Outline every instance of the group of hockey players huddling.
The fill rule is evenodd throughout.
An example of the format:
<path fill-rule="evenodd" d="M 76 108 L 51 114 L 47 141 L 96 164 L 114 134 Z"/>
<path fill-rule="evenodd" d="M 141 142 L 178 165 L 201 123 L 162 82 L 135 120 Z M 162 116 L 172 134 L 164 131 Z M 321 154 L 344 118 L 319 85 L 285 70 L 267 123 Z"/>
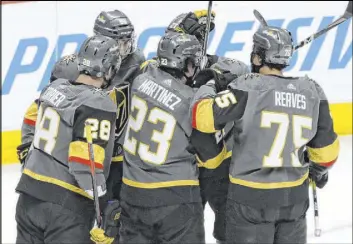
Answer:
<path fill-rule="evenodd" d="M 149 243 L 205 243 L 204 210 L 207 202 L 215 214 L 213 234 L 218 243 L 307 243 L 306 213 L 309 206 L 309 182 L 315 182 L 320 189 L 328 182 L 328 169 L 338 160 L 339 142 L 333 126 L 325 93 L 316 82 L 307 77 L 286 77 L 282 72 L 288 66 L 294 50 L 291 33 L 284 29 L 263 25 L 254 33 L 251 57 L 251 70 L 241 61 L 213 55 L 202 56 L 202 49 L 205 39 L 207 10 L 182 13 L 172 21 L 159 41 L 156 57 L 146 61 L 141 51 L 137 48 L 134 27 L 127 16 L 119 10 L 100 12 L 94 23 L 94 35 L 85 40 L 78 53 L 62 57 L 52 70 L 50 81 L 25 114 L 22 129 L 22 144 L 17 148 L 22 167 L 22 175 L 16 189 L 19 194 L 16 210 L 17 232 L 17 243 L 121 243 L 126 244 Z M 95 166 L 95 179 L 103 224 L 97 225 L 91 167 Z M 88 140 L 87 123 L 91 125 L 92 145 Z M 213 11 L 210 32 L 215 28 L 215 15 Z"/>

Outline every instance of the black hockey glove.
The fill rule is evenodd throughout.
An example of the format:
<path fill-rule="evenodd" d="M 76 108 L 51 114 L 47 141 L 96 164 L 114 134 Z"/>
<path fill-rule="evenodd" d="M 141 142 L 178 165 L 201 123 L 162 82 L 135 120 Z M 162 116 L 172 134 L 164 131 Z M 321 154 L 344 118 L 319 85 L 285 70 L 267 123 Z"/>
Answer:
<path fill-rule="evenodd" d="M 237 78 L 237 75 L 233 74 L 228 71 L 224 71 L 216 69 L 214 69 L 208 68 L 210 69 L 205 69 L 199 72 L 195 78 L 193 87 L 199 88 L 200 87 L 205 84 L 211 80 L 214 80 L 214 83 L 216 90 L 217 93 L 227 89 L 228 84 L 232 81 Z"/>
<path fill-rule="evenodd" d="M 309 178 L 316 183 L 316 186 L 321 189 L 327 184 L 328 180 L 328 170 L 326 167 L 310 162 L 309 171 Z"/>
<path fill-rule="evenodd" d="M 30 142 L 22 144 L 17 147 L 17 152 L 18 158 L 21 164 L 24 165 L 24 163 L 27 157 L 29 150 L 30 147 L 32 142 Z"/>
<path fill-rule="evenodd" d="M 120 218 L 121 210 L 120 202 L 117 200 L 112 200 L 114 201 L 109 201 L 103 212 L 102 217 L 102 227 L 104 230 L 106 235 L 110 237 L 116 237 L 118 233 L 119 222 Z"/>
<path fill-rule="evenodd" d="M 109 244 L 113 243 L 115 237 L 117 237 L 119 228 L 119 222 L 121 211 L 120 203 L 117 199 L 112 201 L 108 201 L 108 202 L 104 208 L 104 210 L 102 214 L 102 224 L 101 228 L 96 228 L 92 229 L 90 233 L 92 241 L 98 244 Z"/>
<path fill-rule="evenodd" d="M 321 189 L 327 184 L 328 180 L 328 169 L 325 167 L 315 163 L 311 162 L 308 156 L 308 153 L 305 149 L 303 153 L 304 159 L 304 163 L 309 163 L 309 176 L 310 180 L 314 181 L 317 187 Z"/>
<path fill-rule="evenodd" d="M 207 10 L 197 10 L 199 11 L 189 12 L 181 21 L 181 22 L 176 25 L 174 23 L 174 31 L 179 32 L 183 32 L 187 34 L 194 35 L 199 39 L 204 39 L 206 29 L 207 17 Z M 213 10 L 211 14 L 210 33 L 215 27 L 214 19 L 215 17 L 215 13 Z"/>

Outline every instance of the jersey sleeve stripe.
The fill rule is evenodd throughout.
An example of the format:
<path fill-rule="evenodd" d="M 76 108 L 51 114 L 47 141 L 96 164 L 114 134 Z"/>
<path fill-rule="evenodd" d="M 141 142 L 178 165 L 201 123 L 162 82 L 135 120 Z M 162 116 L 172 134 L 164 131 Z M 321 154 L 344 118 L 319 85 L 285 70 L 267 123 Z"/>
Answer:
<path fill-rule="evenodd" d="M 24 117 L 24 121 L 26 124 L 26 121 L 30 123 L 27 124 L 32 125 L 34 121 L 34 125 L 35 124 L 37 119 L 38 111 L 38 104 L 35 102 L 33 102 L 29 107 L 26 112 Z"/>
<path fill-rule="evenodd" d="M 70 143 L 69 152 L 69 162 L 75 162 L 90 166 L 90 163 L 88 148 L 88 144 L 85 142 L 79 141 L 75 141 Z M 103 169 L 103 164 L 105 157 L 105 151 L 101 146 L 94 144 L 93 143 L 94 161 L 97 169 Z"/>
<path fill-rule="evenodd" d="M 215 126 L 214 126 L 213 105 L 214 100 L 212 99 L 202 99 L 195 104 L 193 108 L 192 115 L 192 124 L 193 128 L 205 133 L 212 133 L 216 132 Z"/>
<path fill-rule="evenodd" d="M 69 162 L 72 163 L 77 163 L 85 165 L 90 166 L 91 164 L 90 160 L 85 159 L 78 157 L 71 156 L 70 158 L 69 156 Z M 103 169 L 103 165 L 101 163 L 95 162 L 95 168 L 100 169 L 104 170 Z"/>
<path fill-rule="evenodd" d="M 196 155 L 197 160 L 199 165 L 197 166 L 202 167 L 209 169 L 215 169 L 221 165 L 221 163 L 225 160 L 227 155 L 227 150 L 225 146 L 222 151 L 216 156 L 213 158 L 206 160 L 208 161 L 202 162 L 200 158 Z"/>
<path fill-rule="evenodd" d="M 31 126 L 35 126 L 36 122 L 37 121 L 25 118 L 23 122 L 28 125 Z"/>
<path fill-rule="evenodd" d="M 321 148 L 317 148 L 307 147 L 309 159 L 313 162 L 321 165 L 329 167 L 329 165 L 333 165 L 337 158 L 338 158 L 339 150 L 340 147 L 338 138 L 336 138 L 332 144 L 326 146 Z"/>

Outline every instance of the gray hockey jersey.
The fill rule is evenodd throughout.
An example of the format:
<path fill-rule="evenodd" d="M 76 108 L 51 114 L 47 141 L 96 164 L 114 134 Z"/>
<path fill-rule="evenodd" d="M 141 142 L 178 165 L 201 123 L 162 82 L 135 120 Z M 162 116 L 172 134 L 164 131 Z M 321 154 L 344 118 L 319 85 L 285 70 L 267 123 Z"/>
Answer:
<path fill-rule="evenodd" d="M 207 89 L 207 95 L 214 85 L 208 84 L 200 88 L 195 97 L 192 120 L 193 127 L 204 132 L 210 132 L 221 129 L 227 122 L 234 121 L 239 134 L 234 139 L 233 154 L 230 171 L 230 180 L 233 186 L 238 186 L 237 191 L 229 192 L 231 196 L 248 204 L 272 198 L 276 200 L 278 204 L 287 204 L 302 200 L 302 197 L 288 197 L 288 192 L 270 190 L 294 188 L 306 185 L 308 176 L 308 164 L 303 161 L 303 150 L 307 149 L 311 161 L 318 164 L 329 167 L 335 162 L 338 156 L 339 146 L 337 136 L 334 131 L 326 97 L 320 86 L 308 77 L 284 77 L 272 75 L 249 74 L 239 78 L 230 84 L 228 90 L 205 98 L 204 94 Z M 251 193 L 243 193 L 243 188 L 254 189 Z M 269 192 L 278 192 L 279 196 L 274 196 Z M 266 189 L 271 191 L 257 191 Z"/>
<path fill-rule="evenodd" d="M 122 151 L 122 147 L 124 135 L 121 134 L 126 124 L 127 118 L 124 113 L 128 112 L 129 104 L 129 85 L 134 78 L 138 75 L 140 66 L 145 60 L 144 56 L 141 50 L 137 49 L 135 52 L 126 57 L 123 61 L 118 72 L 112 81 L 110 86 L 104 90 L 108 90 L 106 91 L 118 90 L 122 92 L 126 97 L 126 101 L 125 106 L 122 102 L 119 108 L 117 120 L 116 122 L 117 126 L 116 134 L 117 134 L 113 158 L 112 157 L 113 162 L 122 162 L 123 153 Z M 32 142 L 34 133 L 37 114 L 38 104 L 36 99 L 28 108 L 25 113 L 25 114 L 21 130 L 21 143 L 23 144 Z M 60 74 L 55 75 L 57 76 L 61 75 L 66 76 L 65 68 L 69 69 L 70 67 L 69 74 L 74 73 L 70 66 L 60 65 L 61 70 Z M 59 65 L 58 63 L 65 59 L 65 57 L 58 61 L 54 68 Z M 77 72 L 77 78 L 79 75 L 78 70 Z M 68 78 L 66 77 L 56 77 L 59 78 Z M 118 115 L 122 113 L 122 116 Z"/>
<path fill-rule="evenodd" d="M 200 167 L 204 167 L 208 169 L 214 169 L 218 167 L 224 160 L 232 156 L 233 140 L 233 122 L 228 122 L 225 127 L 221 130 L 214 133 L 203 133 L 198 131 L 194 128 L 191 138 L 191 142 L 195 151 L 197 155 L 197 159 Z M 221 70 L 226 70 L 230 72 L 239 76 L 249 73 L 248 67 L 242 62 L 237 60 L 224 57 L 219 57 L 213 56 L 212 60 L 215 60 L 216 62 L 212 64 L 210 68 Z M 214 95 L 214 89 L 205 87 L 203 90 L 203 96 L 206 97 Z M 207 174 L 204 173 L 203 177 L 207 177 Z"/>
<path fill-rule="evenodd" d="M 117 108 L 108 95 L 100 89 L 91 86 L 62 79 L 58 79 L 42 91 L 39 100 L 39 106 L 34 138 L 23 171 L 20 182 L 17 187 L 17 191 L 26 193 L 44 201 L 50 201 L 73 207 L 77 195 L 89 198 L 92 188 L 92 181 L 90 171 L 90 161 L 86 136 L 85 123 L 90 122 L 92 129 L 94 160 L 98 190 L 102 196 L 105 192 L 105 181 L 108 176 L 113 147 L 116 115 Z M 71 194 L 72 198 L 59 197 L 59 192 L 65 195 Z"/>
<path fill-rule="evenodd" d="M 147 206 L 153 206 L 169 204 L 176 204 L 181 202 L 200 201 L 199 193 L 191 194 L 190 191 L 198 191 L 192 187 L 199 185 L 195 156 L 187 150 L 189 142 L 188 138 L 191 134 L 191 127 L 189 113 L 190 103 L 194 93 L 192 88 L 183 84 L 177 79 L 152 64 L 147 71 L 136 78 L 132 85 L 132 98 L 129 122 L 127 128 L 124 144 L 125 153 L 124 157 L 123 186 L 121 194 L 123 199 L 136 205 Z"/>

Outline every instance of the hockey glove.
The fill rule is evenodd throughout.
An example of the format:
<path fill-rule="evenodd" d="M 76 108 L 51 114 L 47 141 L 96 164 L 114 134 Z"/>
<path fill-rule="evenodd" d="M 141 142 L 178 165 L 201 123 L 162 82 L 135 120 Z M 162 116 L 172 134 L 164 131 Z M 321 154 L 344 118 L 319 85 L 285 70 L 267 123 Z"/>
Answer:
<path fill-rule="evenodd" d="M 197 10 L 199 11 L 190 12 L 187 14 L 175 29 L 175 31 L 180 32 L 186 33 L 187 34 L 194 35 L 199 39 L 204 39 L 206 29 L 207 19 L 207 10 Z M 215 13 L 213 10 L 211 14 L 210 33 L 215 27 L 214 19 L 215 17 Z"/>
<path fill-rule="evenodd" d="M 93 228 L 90 232 L 90 238 L 94 243 L 99 244 L 112 244 L 114 240 L 114 238 L 107 237 L 105 234 L 104 230 L 100 228 Z"/>
<path fill-rule="evenodd" d="M 102 224 L 101 228 L 93 228 L 90 233 L 91 235 L 91 240 L 96 243 L 109 244 L 113 242 L 114 238 L 118 236 L 119 225 L 119 221 L 121 212 L 121 209 L 120 204 L 118 200 L 114 200 L 112 201 L 108 201 L 106 205 L 102 214 Z"/>
<path fill-rule="evenodd" d="M 29 149 L 30 147 L 32 142 L 27 142 L 29 143 L 22 144 L 17 147 L 17 152 L 18 158 L 21 164 L 24 165 L 24 163 L 28 155 Z"/>
<path fill-rule="evenodd" d="M 233 74 L 228 71 L 224 71 L 216 69 L 206 69 L 201 71 L 200 71 L 195 78 L 193 87 L 199 88 L 200 87 L 205 84 L 211 80 L 214 80 L 214 83 L 216 90 L 217 93 L 227 89 L 228 84 L 232 81 L 237 78 L 237 75 Z"/>
<path fill-rule="evenodd" d="M 328 180 L 328 170 L 326 167 L 310 162 L 309 171 L 309 178 L 316 183 L 316 186 L 321 189 L 327 184 Z"/>
<path fill-rule="evenodd" d="M 105 231 L 105 235 L 109 237 L 115 237 L 118 235 L 119 223 L 121 211 L 120 202 L 117 200 L 112 200 L 114 201 L 109 201 L 103 212 L 102 217 L 103 221 L 102 222 L 102 227 Z"/>

